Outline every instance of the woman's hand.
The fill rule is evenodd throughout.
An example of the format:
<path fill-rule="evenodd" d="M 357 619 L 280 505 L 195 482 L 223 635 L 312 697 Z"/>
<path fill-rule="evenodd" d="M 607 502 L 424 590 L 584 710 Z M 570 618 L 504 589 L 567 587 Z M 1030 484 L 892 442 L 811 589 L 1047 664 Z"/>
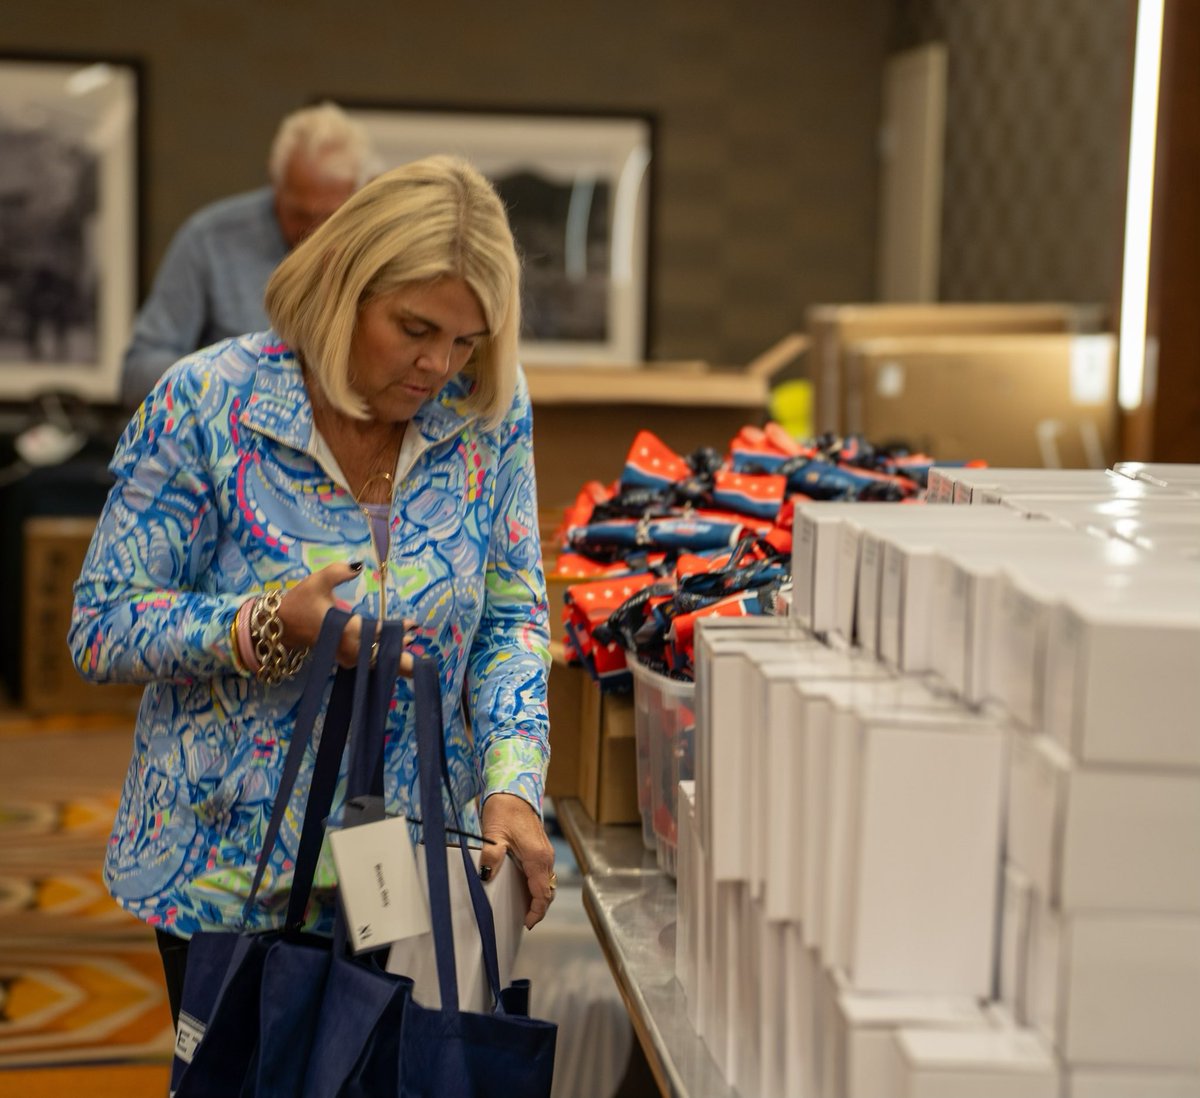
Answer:
<path fill-rule="evenodd" d="M 524 926 L 529 930 L 543 919 L 555 895 L 554 851 L 539 816 L 529 803 L 514 794 L 496 793 L 487 798 L 483 805 L 482 826 L 484 838 L 493 841 L 484 844 L 480 869 L 481 877 L 486 880 L 499 869 L 507 853 L 511 852 L 517 865 L 525 875 L 531 899 Z"/>
<path fill-rule="evenodd" d="M 353 580 L 362 572 L 363 563 L 359 562 L 331 564 L 313 573 L 286 591 L 281 600 L 278 613 L 283 629 L 283 644 L 290 650 L 310 648 L 315 644 L 326 615 L 332 607 L 348 608 L 345 602 L 334 597 L 334 589 Z M 341 637 L 337 655 L 338 665 L 348 668 L 356 666 L 362 641 L 363 618 L 355 613 L 350 619 Z M 411 654 L 404 652 L 401 657 L 397 673 L 411 678 L 413 662 Z M 406 628 L 414 628 L 415 622 L 405 621 Z"/>

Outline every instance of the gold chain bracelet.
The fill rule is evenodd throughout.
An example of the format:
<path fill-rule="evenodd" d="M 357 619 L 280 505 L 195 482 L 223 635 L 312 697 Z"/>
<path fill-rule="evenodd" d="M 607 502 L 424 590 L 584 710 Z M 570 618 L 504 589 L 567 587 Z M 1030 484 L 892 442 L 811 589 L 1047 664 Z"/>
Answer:
<path fill-rule="evenodd" d="M 278 614 L 282 599 L 282 591 L 276 588 L 269 591 L 255 601 L 250 618 L 250 633 L 255 653 L 259 663 L 257 678 L 268 685 L 274 686 L 297 674 L 309 651 L 307 647 L 291 652 L 283 644 L 283 626 Z"/>

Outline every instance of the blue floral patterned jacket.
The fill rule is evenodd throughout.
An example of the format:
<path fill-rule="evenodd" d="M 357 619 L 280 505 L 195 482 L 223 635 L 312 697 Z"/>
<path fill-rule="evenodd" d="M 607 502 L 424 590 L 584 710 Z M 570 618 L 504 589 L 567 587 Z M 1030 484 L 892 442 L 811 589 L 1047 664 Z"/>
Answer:
<path fill-rule="evenodd" d="M 312 413 L 296 357 L 272 332 L 226 340 L 180 361 L 160 381 L 123 434 L 110 467 L 116 478 L 77 583 L 69 642 L 78 671 L 94 682 L 147 682 L 136 725 L 134 750 L 107 853 L 104 878 L 117 903 L 150 924 L 186 936 L 199 929 L 239 926 L 295 718 L 303 676 L 269 688 L 239 668 L 230 643 L 234 614 L 245 598 L 272 585 L 289 584 L 334 561 L 366 561 L 360 577 L 336 592 L 358 611 L 378 618 L 382 591 L 387 618 L 417 620 L 415 649 L 435 656 L 442 674 L 447 753 L 461 819 L 478 827 L 477 796 L 512 791 L 539 809 L 549 754 L 546 711 L 547 621 L 533 477 L 531 410 L 523 376 L 509 413 L 492 431 L 460 410 L 470 381 L 459 375 L 413 417 L 420 443 L 414 467 L 397 482 L 391 513 L 388 560 L 377 561 L 366 515 L 316 457 Z M 390 717 L 384 786 L 391 811 L 418 811 L 410 683 L 401 679 Z M 278 925 L 282 918 L 312 761 L 310 750 L 250 924 Z M 328 892 L 318 892 L 309 924 L 327 930 L 333 914 Z M 464 695 L 470 704 L 471 731 L 463 716 Z M 316 883 L 330 883 L 326 866 Z"/>

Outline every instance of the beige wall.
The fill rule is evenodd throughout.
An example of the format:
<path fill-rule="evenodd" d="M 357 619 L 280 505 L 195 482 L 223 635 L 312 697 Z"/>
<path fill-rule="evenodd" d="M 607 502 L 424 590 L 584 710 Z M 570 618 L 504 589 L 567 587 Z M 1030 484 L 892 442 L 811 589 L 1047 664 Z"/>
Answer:
<path fill-rule="evenodd" d="M 788 330 L 802 326 L 805 306 L 812 301 L 863 299 L 874 285 L 876 147 L 881 69 L 890 27 L 891 0 L 640 0 L 539 0 L 484 4 L 453 0 L 418 5 L 394 0 L 127 0 L 110 5 L 71 0 L 8 3 L 0 30 L 0 49 L 139 57 L 145 65 L 145 262 L 151 275 L 175 228 L 188 213 L 209 200 L 264 180 L 266 149 L 278 118 L 317 95 L 394 102 L 649 111 L 657 117 L 658 148 L 651 288 L 652 357 L 744 362 Z"/>

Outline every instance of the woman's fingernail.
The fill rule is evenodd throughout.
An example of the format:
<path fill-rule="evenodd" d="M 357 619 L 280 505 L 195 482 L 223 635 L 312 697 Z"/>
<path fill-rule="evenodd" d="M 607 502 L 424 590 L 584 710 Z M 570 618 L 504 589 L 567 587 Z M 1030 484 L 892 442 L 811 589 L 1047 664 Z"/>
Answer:
<path fill-rule="evenodd" d="M 362 570 L 363 566 L 363 561 L 359 560 L 350 562 L 350 567 L 354 572 L 358 572 Z"/>
<path fill-rule="evenodd" d="M 482 881 L 488 881 L 492 874 L 492 867 L 488 865 L 481 865 L 479 872 L 479 876 Z"/>

